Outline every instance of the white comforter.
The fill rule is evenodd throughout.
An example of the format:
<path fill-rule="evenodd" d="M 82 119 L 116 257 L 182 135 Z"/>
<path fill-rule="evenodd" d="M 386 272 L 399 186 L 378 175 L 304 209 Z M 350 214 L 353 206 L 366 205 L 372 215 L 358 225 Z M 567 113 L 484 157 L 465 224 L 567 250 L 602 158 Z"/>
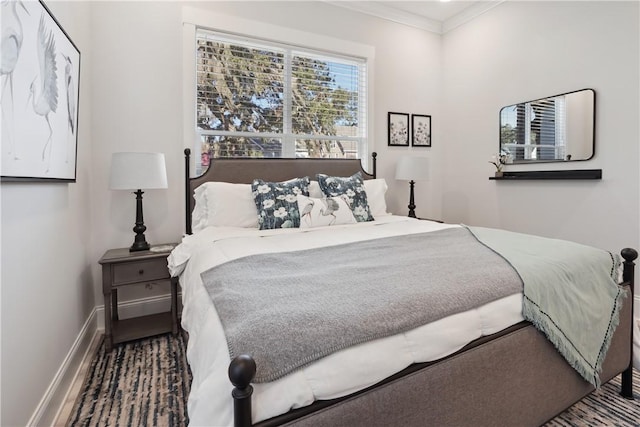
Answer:
<path fill-rule="evenodd" d="M 230 360 L 223 329 L 213 303 L 200 279 L 200 273 L 212 267 L 233 259 L 253 254 L 297 250 L 391 236 L 433 231 L 457 226 L 396 216 L 386 216 L 372 222 L 351 225 L 303 229 L 269 230 L 260 231 L 255 229 L 210 227 L 194 235 L 185 237 L 169 256 L 169 267 L 173 276 L 180 276 L 183 304 L 182 325 L 189 334 L 187 353 L 193 376 L 188 405 L 190 424 L 199 426 L 206 425 L 225 426 L 233 424 L 232 387 L 226 374 Z M 405 333 L 373 341 L 337 352 L 276 381 L 254 385 L 252 422 L 257 422 L 309 404 L 316 400 L 340 397 L 370 386 L 414 363 L 436 360 L 457 351 L 469 342 L 482 336 L 494 333 L 523 320 L 521 312 L 522 294 L 517 294 L 485 305 L 479 308 L 448 317 Z"/>

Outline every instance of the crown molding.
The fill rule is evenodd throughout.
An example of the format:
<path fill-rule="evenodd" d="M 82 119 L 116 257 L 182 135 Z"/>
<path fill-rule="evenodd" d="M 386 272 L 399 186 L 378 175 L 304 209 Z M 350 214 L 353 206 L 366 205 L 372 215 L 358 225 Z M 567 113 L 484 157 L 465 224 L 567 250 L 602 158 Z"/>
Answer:
<path fill-rule="evenodd" d="M 401 24 L 406 25 L 441 34 L 442 32 L 442 23 L 437 20 L 422 17 L 375 2 L 367 1 L 337 1 L 325 0 L 325 3 L 363 13 Z"/>
<path fill-rule="evenodd" d="M 506 1 L 507 0 L 490 0 L 488 1 L 480 1 L 465 9 L 459 13 L 446 20 L 442 24 L 442 34 L 446 33 L 472 20 Z"/>
<path fill-rule="evenodd" d="M 507 0 L 486 0 L 480 1 L 459 13 L 442 22 L 437 20 L 418 16 L 414 14 L 400 10 L 372 1 L 354 1 L 324 0 L 325 3 L 363 13 L 401 24 L 414 27 L 439 34 L 443 34 L 456 28 L 468 22 Z"/>

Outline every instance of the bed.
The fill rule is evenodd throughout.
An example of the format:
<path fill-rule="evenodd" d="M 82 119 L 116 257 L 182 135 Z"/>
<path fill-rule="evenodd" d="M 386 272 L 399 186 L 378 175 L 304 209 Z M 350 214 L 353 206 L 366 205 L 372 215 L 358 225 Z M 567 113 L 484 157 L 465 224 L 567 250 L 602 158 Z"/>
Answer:
<path fill-rule="evenodd" d="M 512 274 L 529 284 L 526 268 L 520 270 L 518 259 L 499 255 L 491 246 L 504 237 L 500 231 L 400 217 L 386 213 L 384 180 L 376 179 L 374 153 L 372 174 L 362 169 L 360 160 L 328 159 L 216 159 L 203 176 L 189 178 L 190 151 L 185 149 L 186 233 L 183 241 L 169 256 L 170 271 L 181 281 L 183 304 L 182 325 L 189 335 L 187 353 L 193 377 L 188 406 L 191 425 L 275 426 L 402 425 L 541 425 L 617 374 L 622 374 L 622 395 L 632 399 L 633 297 L 633 269 L 637 251 L 624 248 L 620 268 L 612 255 L 610 276 L 615 279 L 611 313 L 593 377 L 567 359 L 567 349 L 552 342 L 553 331 L 525 320 L 522 307 L 531 306 L 533 284 L 520 289 L 492 289 L 494 277 Z M 282 210 L 268 221 L 278 221 L 283 228 L 273 229 L 254 213 L 256 192 L 274 190 L 266 185 L 315 176 L 325 184 L 320 194 L 312 184 L 305 195 L 299 195 L 294 227 L 289 228 L 290 211 Z M 420 295 L 393 296 L 382 286 L 354 296 L 363 306 L 384 310 L 397 305 L 407 316 L 385 311 L 372 314 L 341 297 L 332 299 L 340 287 L 358 289 L 343 276 L 358 276 L 361 282 L 393 282 L 393 277 L 405 277 L 393 283 L 393 293 L 421 277 L 439 277 L 427 300 L 437 300 L 438 310 L 418 310 Z M 373 221 L 359 221 L 353 198 L 324 192 L 335 177 L 344 178 L 361 177 Z M 484 270 L 490 264 L 489 280 L 473 298 L 475 277 L 464 276 L 475 268 Z M 353 252 L 370 261 L 369 266 L 355 265 L 354 275 L 343 269 Z M 416 273 L 404 276 L 389 266 L 411 258 Z M 345 316 L 374 324 L 373 332 L 345 323 Z M 438 309 L 450 304 L 446 298 L 463 301 L 461 307 L 445 312 Z M 288 271 L 287 282 L 296 283 L 296 292 L 273 272 Z M 469 282 L 460 299 L 450 288 Z M 514 245 L 535 236 L 507 236 Z M 296 321 L 287 320 L 286 310 L 297 311 Z M 351 206 L 354 220 L 339 215 Z M 326 318 L 317 317 L 327 306 L 332 308 Z M 333 199 L 333 209 L 319 198 Z M 445 262 L 454 266 L 439 272 Z M 580 330 L 598 329 L 595 323 Z M 336 327 L 340 332 L 324 336 Z M 433 242 L 427 249 L 423 239 Z M 330 263 L 332 255 L 341 261 Z M 250 186 L 255 178 L 264 180 Z"/>

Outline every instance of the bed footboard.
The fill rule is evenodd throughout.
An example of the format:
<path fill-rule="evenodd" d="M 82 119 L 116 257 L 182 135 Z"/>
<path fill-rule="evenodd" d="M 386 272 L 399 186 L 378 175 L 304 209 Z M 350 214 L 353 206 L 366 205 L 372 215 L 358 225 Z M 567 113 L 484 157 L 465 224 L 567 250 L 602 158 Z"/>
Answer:
<path fill-rule="evenodd" d="M 230 380 L 234 387 L 232 394 L 234 401 L 234 427 L 250 427 L 252 422 L 251 417 L 251 397 L 253 393 L 253 388 L 250 384 L 256 373 L 256 364 L 252 357 L 248 355 L 240 355 L 233 359 L 230 364 L 228 372 Z"/>
<path fill-rule="evenodd" d="M 624 259 L 623 268 L 623 285 L 630 287 L 630 297 L 625 301 L 624 312 L 621 318 L 621 333 L 627 337 L 619 336 L 615 338 L 619 343 L 624 341 L 624 345 L 617 345 L 618 349 L 629 346 L 629 365 L 625 369 L 626 357 L 622 363 L 617 362 L 618 368 L 611 368 L 606 365 L 603 373 L 608 376 L 603 381 L 607 381 L 622 371 L 621 395 L 628 399 L 633 399 L 632 369 L 633 357 L 633 327 L 634 273 L 635 261 L 638 255 L 637 250 L 626 248 L 620 252 Z M 229 377 L 234 387 L 232 394 L 234 402 L 234 427 L 248 427 L 252 425 L 251 414 L 251 398 L 253 391 L 251 384 L 256 372 L 256 363 L 250 355 L 241 355 L 233 359 L 229 367 Z M 573 383 L 571 387 L 564 383 L 561 387 L 573 388 L 576 393 L 575 399 L 567 402 L 565 409 L 590 392 L 593 388 L 574 372 L 560 357 L 552 346 L 546 339 L 542 339 L 546 346 L 550 347 L 552 356 L 559 358 L 554 363 L 564 370 L 553 375 L 557 379 L 564 375 L 569 383 Z M 443 369 L 450 369 L 447 364 L 456 363 L 452 360 L 468 352 L 464 349 L 451 357 L 443 359 L 444 363 L 438 362 L 423 364 L 426 368 L 414 369 L 407 368 L 407 374 L 398 374 L 389 382 L 384 385 L 388 389 L 380 394 L 389 393 L 394 383 L 404 376 L 415 378 L 419 372 L 443 365 Z M 321 411 L 327 408 L 344 403 L 347 408 L 355 399 L 347 396 L 330 402 L 315 402 L 316 409 L 303 415 L 301 419 L 297 417 L 285 417 L 282 422 L 286 423 L 293 422 L 297 418 L 303 425 L 309 421 L 310 412 Z M 500 337 L 513 336 L 523 336 L 519 331 L 525 328 L 534 330 L 530 324 L 527 328 L 517 324 L 514 331 Z M 281 425 L 279 421 L 272 419 L 260 423 L 260 425 Z M 555 415 L 536 414 L 541 417 L 539 421 L 544 421 Z M 479 346 L 492 341 L 481 337 Z M 323 417 L 330 417 L 329 412 L 325 411 Z M 516 383 L 510 383 L 510 388 L 517 387 Z M 357 419 L 356 415 L 348 411 L 351 417 Z M 500 354 L 505 352 L 498 352 L 493 358 Z M 616 355 L 615 359 L 624 356 Z M 565 398 L 572 399 L 565 394 Z M 610 361 L 611 366 L 616 364 Z M 535 332 L 536 336 L 541 334 Z M 544 367 L 549 368 L 550 364 Z M 356 402 L 355 407 L 359 407 Z"/>
<path fill-rule="evenodd" d="M 634 309 L 633 305 L 635 297 L 634 288 L 634 260 L 637 258 L 638 254 L 636 250 L 630 248 L 626 248 L 621 251 L 622 258 L 624 258 L 623 271 L 623 281 L 629 285 L 630 289 L 630 300 L 632 316 L 632 322 L 634 321 L 633 317 Z M 627 399 L 633 400 L 633 385 L 632 381 L 633 369 L 633 347 L 634 339 L 633 334 L 634 328 L 631 326 L 630 337 L 631 356 L 628 368 L 622 373 L 621 382 L 621 395 Z"/>

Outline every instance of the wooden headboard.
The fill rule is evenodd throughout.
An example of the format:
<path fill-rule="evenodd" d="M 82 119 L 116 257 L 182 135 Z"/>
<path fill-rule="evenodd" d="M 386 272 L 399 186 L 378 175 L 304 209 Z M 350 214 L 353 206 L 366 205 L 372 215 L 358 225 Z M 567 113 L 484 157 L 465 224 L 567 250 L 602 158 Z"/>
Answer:
<path fill-rule="evenodd" d="M 191 214 L 195 206 L 194 190 L 203 183 L 215 181 L 250 184 L 257 178 L 267 181 L 279 182 L 298 177 L 308 176 L 313 180 L 318 173 L 336 176 L 350 176 L 359 171 L 362 173 L 364 179 L 376 179 L 376 161 L 377 153 L 373 152 L 372 157 L 373 172 L 369 173 L 362 169 L 361 159 L 329 159 L 307 158 L 232 158 L 212 159 L 209 167 L 203 175 L 194 178 L 190 178 L 190 159 L 191 151 L 188 147 L 184 150 L 185 158 L 185 206 L 186 210 L 185 227 L 187 234 L 192 234 Z"/>

